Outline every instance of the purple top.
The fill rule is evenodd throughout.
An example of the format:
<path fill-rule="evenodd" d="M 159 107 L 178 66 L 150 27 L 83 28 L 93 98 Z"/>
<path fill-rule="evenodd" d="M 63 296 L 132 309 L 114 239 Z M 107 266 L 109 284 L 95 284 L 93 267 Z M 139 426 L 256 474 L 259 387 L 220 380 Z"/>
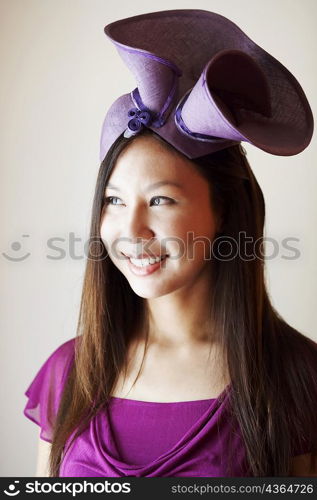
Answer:
<path fill-rule="evenodd" d="M 228 401 L 231 385 L 218 398 L 202 400 L 175 402 L 149 402 L 112 397 L 107 409 L 97 414 L 90 422 L 89 426 L 75 441 L 69 449 L 67 441 L 59 475 L 61 477 L 122 477 L 126 476 L 147 477 L 202 477 L 253 476 L 248 470 L 245 447 L 236 420 L 230 415 Z M 75 337 L 57 348 L 42 366 L 25 393 L 28 398 L 23 414 L 41 427 L 40 438 L 51 443 L 52 431 L 52 424 L 56 415 L 64 382 L 74 357 Z M 233 425 L 237 429 L 231 439 L 232 453 L 232 473 L 228 473 L 230 434 L 230 429 Z M 293 455 L 308 452 L 302 444 Z"/>

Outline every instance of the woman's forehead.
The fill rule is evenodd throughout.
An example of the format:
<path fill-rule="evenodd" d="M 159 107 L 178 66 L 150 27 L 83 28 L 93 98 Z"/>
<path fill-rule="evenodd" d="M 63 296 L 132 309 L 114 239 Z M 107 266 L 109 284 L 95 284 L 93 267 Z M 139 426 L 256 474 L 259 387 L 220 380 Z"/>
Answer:
<path fill-rule="evenodd" d="M 122 178 L 126 181 L 127 177 L 152 179 L 156 178 L 158 182 L 164 179 L 176 183 L 181 183 L 188 180 L 188 176 L 197 176 L 198 174 L 193 163 L 186 157 L 180 153 L 170 150 L 160 141 L 150 136 L 140 136 L 133 140 L 122 152 L 117 159 L 111 175 L 111 179 L 118 178 Z"/>

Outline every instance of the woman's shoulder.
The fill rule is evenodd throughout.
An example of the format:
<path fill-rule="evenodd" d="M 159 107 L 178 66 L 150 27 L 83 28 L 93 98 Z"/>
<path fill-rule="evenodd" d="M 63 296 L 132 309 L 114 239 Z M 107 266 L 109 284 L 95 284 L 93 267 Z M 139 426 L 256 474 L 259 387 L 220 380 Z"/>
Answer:
<path fill-rule="evenodd" d="M 58 355 L 62 357 L 69 354 L 74 352 L 75 347 L 79 340 L 79 337 L 74 337 L 70 339 L 57 346 L 53 351 L 51 355 L 51 356 L 55 355 L 57 356 Z"/>
<path fill-rule="evenodd" d="M 25 416 L 34 422 L 41 426 L 41 438 L 47 441 L 51 441 L 52 431 L 52 424 L 57 413 L 62 392 L 65 382 L 74 358 L 76 344 L 79 337 L 75 337 L 59 345 L 42 364 L 24 394 L 28 399 L 24 411 Z"/>
<path fill-rule="evenodd" d="M 283 357 L 284 373 L 282 388 L 287 406 L 287 411 L 289 422 L 289 431 L 293 433 L 295 448 L 294 456 L 311 452 L 313 446 L 317 445 L 317 343 L 311 338 L 294 329 L 293 334 L 287 336 L 287 341 L 284 345 L 285 349 L 280 353 Z"/>
<path fill-rule="evenodd" d="M 75 352 L 76 345 L 78 344 L 79 338 L 80 337 L 75 337 L 68 340 L 66 341 L 61 344 L 56 348 L 53 351 L 50 355 L 48 359 L 49 360 L 53 360 L 58 363 L 63 363 L 73 356 Z"/>
<path fill-rule="evenodd" d="M 38 374 L 45 374 L 47 377 L 54 378 L 56 384 L 58 379 L 61 383 L 63 381 L 65 374 L 72 363 L 74 359 L 75 351 L 75 347 L 78 341 L 77 336 L 59 345 L 51 353 L 44 361 L 40 367 Z"/>
<path fill-rule="evenodd" d="M 310 337 L 296 330 L 292 329 L 291 334 L 287 335 L 284 342 L 283 347 L 280 352 L 285 371 L 294 380 L 296 376 L 297 387 L 299 391 L 301 385 L 310 386 L 312 391 L 317 393 L 317 342 Z"/>
<path fill-rule="evenodd" d="M 56 386 L 63 381 L 65 374 L 72 363 L 75 353 L 75 348 L 78 341 L 78 337 L 75 337 L 65 342 L 64 342 L 54 349 L 48 357 L 42 361 L 42 364 L 37 369 L 37 373 L 31 385 L 42 385 L 44 380 L 51 385 Z"/>
<path fill-rule="evenodd" d="M 307 336 L 302 333 L 295 336 L 292 345 L 294 355 L 296 359 L 300 362 L 304 362 L 309 363 L 309 367 L 317 374 L 317 342 L 310 337 Z"/>
<path fill-rule="evenodd" d="M 292 358 L 295 362 L 296 361 L 300 362 L 304 360 L 313 361 L 313 366 L 317 371 L 317 367 L 314 363 L 317 359 L 317 339 L 315 340 L 311 337 L 297 330 L 289 325 L 287 325 L 287 328 L 284 328 L 282 337 L 280 337 L 280 346 L 288 357 Z"/>

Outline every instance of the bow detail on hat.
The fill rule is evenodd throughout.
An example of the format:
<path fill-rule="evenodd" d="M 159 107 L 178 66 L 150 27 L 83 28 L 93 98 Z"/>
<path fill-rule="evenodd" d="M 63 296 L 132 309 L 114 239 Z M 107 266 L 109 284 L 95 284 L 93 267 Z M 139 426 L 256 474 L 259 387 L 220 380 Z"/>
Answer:
<path fill-rule="evenodd" d="M 209 11 L 194 9 L 180 9 L 143 14 L 114 22 L 104 27 L 105 34 L 115 45 L 121 57 L 136 79 L 137 86 L 131 93 L 123 95 L 114 102 L 108 111 L 103 124 L 100 145 L 100 159 L 102 160 L 112 144 L 123 132 L 126 137 L 137 134 L 145 127 L 150 128 L 189 158 L 196 158 L 245 141 L 271 154 L 288 156 L 297 154 L 305 149 L 310 142 L 313 131 L 313 116 L 305 94 L 297 80 L 281 63 L 251 40 L 239 27 L 223 16 Z"/>
<path fill-rule="evenodd" d="M 159 113 L 155 113 L 145 106 L 141 98 L 140 93 L 138 88 L 134 89 L 131 95 L 133 101 L 138 107 L 132 107 L 128 112 L 128 116 L 130 119 L 128 123 L 128 127 L 124 133 L 124 137 L 128 138 L 139 133 L 144 126 L 157 128 L 162 127 L 165 123 L 169 112 L 169 108 L 176 91 L 176 80 L 174 79 L 173 85 L 171 91 L 166 100 Z"/>
<path fill-rule="evenodd" d="M 136 108 L 131 108 L 128 112 L 128 117 L 131 118 L 128 123 L 128 127 L 124 133 L 124 137 L 130 137 L 131 135 L 135 135 L 144 127 L 142 125 L 149 126 L 153 120 L 150 110 L 140 110 Z"/>

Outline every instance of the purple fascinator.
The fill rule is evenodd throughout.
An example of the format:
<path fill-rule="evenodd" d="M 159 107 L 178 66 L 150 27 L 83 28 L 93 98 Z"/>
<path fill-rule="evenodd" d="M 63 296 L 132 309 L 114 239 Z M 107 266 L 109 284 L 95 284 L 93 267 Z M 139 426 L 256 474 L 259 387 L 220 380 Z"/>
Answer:
<path fill-rule="evenodd" d="M 287 156 L 298 154 L 309 145 L 313 132 L 313 115 L 304 91 L 296 79 L 281 63 L 255 43 L 236 25 L 227 18 L 209 11 L 192 9 L 181 9 L 155 12 L 122 19 L 107 25 L 104 29 L 106 35 L 115 45 L 121 57 L 136 79 L 137 88 L 115 100 L 108 111 L 103 122 L 100 145 L 100 162 L 114 142 L 123 132 L 125 137 L 136 135 L 145 127 L 150 128 L 187 157 L 193 159 L 231 146 L 244 141 L 274 155 Z"/>

